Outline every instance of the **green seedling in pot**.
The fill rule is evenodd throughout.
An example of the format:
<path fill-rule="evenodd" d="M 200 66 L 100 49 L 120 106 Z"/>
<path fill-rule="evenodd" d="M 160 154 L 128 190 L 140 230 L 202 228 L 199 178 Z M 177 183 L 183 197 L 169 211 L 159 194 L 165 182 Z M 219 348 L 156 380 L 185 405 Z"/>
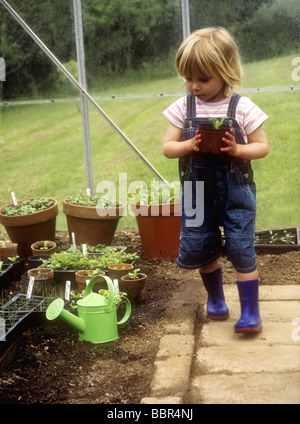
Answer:
<path fill-rule="evenodd" d="M 225 116 L 226 117 L 222 117 L 221 120 L 218 120 L 218 118 L 209 118 L 209 119 L 213 124 L 215 129 L 219 129 L 224 122 L 227 117 Z"/>
<path fill-rule="evenodd" d="M 135 279 L 139 278 L 138 275 L 138 274 L 140 271 L 140 269 L 134 269 L 133 271 L 128 273 L 128 274 L 131 279 Z"/>
<path fill-rule="evenodd" d="M 7 216 L 22 215 L 33 213 L 46 209 L 52 206 L 53 206 L 53 202 L 51 199 L 45 198 L 42 198 L 38 199 L 34 199 L 30 200 L 30 199 L 19 202 L 16 206 L 9 206 L 4 209 L 2 213 Z"/>
<path fill-rule="evenodd" d="M 18 258 L 19 260 L 19 256 L 18 255 L 14 257 L 8 257 L 8 258 L 11 262 L 15 262 Z"/>

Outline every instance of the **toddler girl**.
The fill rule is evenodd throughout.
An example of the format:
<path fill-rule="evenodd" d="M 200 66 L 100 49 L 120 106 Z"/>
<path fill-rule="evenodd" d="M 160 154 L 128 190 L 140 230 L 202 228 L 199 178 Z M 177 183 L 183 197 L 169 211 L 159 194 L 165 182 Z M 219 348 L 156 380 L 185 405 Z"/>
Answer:
<path fill-rule="evenodd" d="M 241 317 L 235 325 L 235 332 L 259 332 L 262 328 L 258 298 L 258 274 L 254 246 L 256 203 L 256 195 L 251 160 L 265 157 L 268 153 L 268 142 L 262 126 L 268 116 L 250 100 L 237 94 L 241 81 L 242 69 L 237 47 L 231 35 L 224 28 L 205 28 L 192 33 L 181 45 L 176 55 L 175 64 L 177 70 L 184 79 L 189 94 L 174 102 L 163 112 L 169 122 L 163 145 L 163 154 L 169 158 L 179 158 L 179 174 L 182 187 L 182 226 L 177 264 L 186 269 L 199 269 L 201 277 L 208 294 L 207 307 L 207 316 L 212 319 L 226 319 L 230 315 L 224 299 L 222 276 L 222 266 L 219 262 L 222 250 L 221 226 L 224 231 L 226 252 L 237 273 L 237 284 L 241 307 Z M 227 130 L 218 153 L 206 151 L 200 130 L 214 126 L 211 118 L 216 118 L 220 122 L 222 117 L 226 117 L 221 126 Z M 204 218 L 202 224 L 191 225 L 190 211 L 185 209 L 185 198 L 192 197 L 192 211 L 196 208 L 197 181 L 204 181 Z"/>

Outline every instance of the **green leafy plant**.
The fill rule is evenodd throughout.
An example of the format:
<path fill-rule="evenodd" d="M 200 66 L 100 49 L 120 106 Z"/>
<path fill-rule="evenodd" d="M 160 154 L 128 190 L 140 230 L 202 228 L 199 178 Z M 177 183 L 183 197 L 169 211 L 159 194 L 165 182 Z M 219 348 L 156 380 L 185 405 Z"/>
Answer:
<path fill-rule="evenodd" d="M 79 195 L 73 196 L 68 196 L 66 199 L 67 202 L 73 204 L 82 206 L 97 207 L 95 206 L 102 207 L 114 207 L 118 206 L 118 203 L 114 202 L 113 200 L 109 199 L 109 197 L 103 194 L 96 194 L 92 196 L 82 193 L 77 194 Z"/>
<path fill-rule="evenodd" d="M 262 244 L 290 244 L 294 245 L 296 244 L 294 235 L 290 232 L 287 230 L 281 231 L 279 232 L 275 230 L 269 230 L 267 234 L 262 235 L 258 233 L 255 237 L 255 243 Z"/>
<path fill-rule="evenodd" d="M 72 297 L 70 303 L 71 308 L 76 309 L 77 307 L 77 301 L 83 298 L 84 291 L 80 293 L 76 293 L 76 292 L 72 290 L 70 293 Z M 116 305 L 118 305 L 121 301 L 122 300 L 122 296 L 126 296 L 126 293 L 124 292 L 118 291 L 118 293 L 116 294 L 114 294 Z M 106 289 L 101 289 L 97 292 L 101 295 L 105 297 L 109 297 L 108 296 L 109 291 Z"/>
<path fill-rule="evenodd" d="M 38 249 L 43 250 L 48 250 L 49 248 L 49 242 L 48 241 L 44 241 L 44 244 Z"/>
<path fill-rule="evenodd" d="M 180 186 L 179 182 L 175 182 L 170 184 L 170 186 L 156 180 L 151 180 L 150 184 L 142 183 L 136 187 L 136 193 L 132 194 L 129 194 L 128 199 L 130 203 L 137 204 L 145 204 L 149 205 L 154 204 L 165 204 L 178 202 L 180 198 Z"/>
<path fill-rule="evenodd" d="M 139 275 L 140 269 L 136 268 L 138 269 L 134 269 L 131 273 L 130 271 L 128 274 L 131 279 L 138 279 L 139 277 Z"/>
<path fill-rule="evenodd" d="M 38 199 L 26 200 L 18 202 L 17 206 L 11 206 L 4 208 L 3 212 L 2 213 L 7 216 L 23 215 L 31 213 L 34 213 L 42 210 L 47 209 L 52 206 L 53 206 L 54 202 L 51 199 L 47 198 L 36 198 Z"/>
<path fill-rule="evenodd" d="M 269 243 L 271 244 L 278 243 L 278 242 L 284 244 L 295 244 L 293 235 L 286 230 L 284 231 L 284 235 L 281 236 L 275 233 L 274 234 L 272 230 L 269 231 L 270 235 L 270 239 Z"/>
<path fill-rule="evenodd" d="M 213 124 L 215 129 L 220 129 L 221 126 L 224 122 L 227 117 L 225 116 L 226 117 L 222 117 L 219 121 L 219 119 L 215 117 L 213 118 L 209 118 L 209 119 Z"/>
<path fill-rule="evenodd" d="M 118 264 L 112 264 L 110 267 L 110 269 L 117 270 L 124 270 L 126 269 L 126 265 L 123 264 L 122 266 L 121 263 L 119 267 Z"/>
<path fill-rule="evenodd" d="M 51 268 L 55 270 L 100 270 L 107 269 L 108 265 L 118 263 L 128 262 L 132 262 L 139 257 L 136 253 L 126 253 L 124 250 L 118 251 L 116 249 L 112 249 L 105 252 L 102 256 L 85 255 L 78 253 L 73 253 L 65 251 L 58 253 L 53 253 L 49 259 L 43 259 L 40 267 L 44 267 Z"/>
<path fill-rule="evenodd" d="M 88 244 L 86 244 L 86 251 L 88 254 L 93 253 L 102 254 L 112 250 L 114 250 L 114 248 L 110 246 L 107 246 L 103 244 L 99 244 L 95 246 L 91 246 Z M 78 253 L 82 254 L 83 252 L 83 245 L 79 246 L 77 246 L 71 245 L 71 247 L 66 251 L 73 253 Z"/>
<path fill-rule="evenodd" d="M 8 257 L 8 261 L 9 259 L 11 262 L 15 262 L 20 258 L 18 255 L 14 257 Z"/>
<path fill-rule="evenodd" d="M 94 270 L 84 270 L 84 271 L 86 275 L 86 276 L 91 277 L 95 276 L 100 270 L 101 269 L 96 269 Z"/>

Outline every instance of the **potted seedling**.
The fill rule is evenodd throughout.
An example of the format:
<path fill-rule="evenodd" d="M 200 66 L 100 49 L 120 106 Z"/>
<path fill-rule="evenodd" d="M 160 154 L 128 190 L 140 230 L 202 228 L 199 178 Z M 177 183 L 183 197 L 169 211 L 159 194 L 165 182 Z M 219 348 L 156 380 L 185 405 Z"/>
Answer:
<path fill-rule="evenodd" d="M 53 269 L 47 268 L 38 268 L 34 269 L 28 270 L 28 281 L 29 283 L 31 277 L 35 278 L 34 279 L 34 283 L 33 287 L 32 294 L 40 296 L 47 292 L 49 293 L 51 289 L 51 287 L 53 283 L 53 275 L 54 277 Z"/>
<path fill-rule="evenodd" d="M 128 272 L 132 271 L 134 268 L 133 264 L 129 263 L 118 263 L 109 265 L 108 264 L 109 276 L 111 279 L 112 280 L 116 279 L 120 282 L 122 276 L 128 274 Z"/>
<path fill-rule="evenodd" d="M 135 215 L 138 227 L 144 253 L 147 258 L 152 259 L 160 258 L 174 260 L 177 258 L 179 249 L 181 225 L 180 216 L 180 186 L 178 182 L 168 185 L 154 180 L 148 185 L 144 183 L 137 187 L 136 194 L 130 195 L 129 202 L 134 215 Z"/>
<path fill-rule="evenodd" d="M 120 290 L 126 292 L 130 300 L 136 300 L 141 303 L 144 302 L 144 295 L 147 277 L 147 275 L 143 273 L 137 268 L 127 274 L 122 276 L 120 283 Z"/>
<path fill-rule="evenodd" d="M 9 241 L 0 241 L 0 260 L 5 261 L 10 257 L 13 257 L 17 256 L 17 251 L 18 245 L 17 243 L 13 243 Z"/>
<path fill-rule="evenodd" d="M 96 275 L 101 276 L 101 275 L 105 275 L 105 272 L 98 269 L 94 269 L 96 270 L 80 270 L 75 273 L 75 280 L 77 284 L 77 288 L 79 293 L 83 293 L 82 292 L 86 287 L 88 282 Z M 93 292 L 97 292 L 102 288 L 105 281 L 103 278 L 99 277 L 99 278 L 95 283 L 93 287 Z"/>
<path fill-rule="evenodd" d="M 226 147 L 226 143 L 222 142 L 222 138 L 225 137 L 225 133 L 230 130 L 231 126 L 230 125 L 230 120 L 226 117 L 219 118 L 221 119 L 215 118 L 209 118 L 210 124 L 205 126 L 201 125 L 198 126 L 201 135 L 202 141 L 199 146 L 200 147 L 200 151 L 204 153 L 208 153 L 219 154 L 221 147 Z M 228 123 L 225 123 L 225 120 L 228 120 Z"/>
<path fill-rule="evenodd" d="M 81 244 L 88 244 L 95 247 L 97 244 L 111 245 L 119 220 L 123 213 L 123 206 L 110 201 L 107 197 L 101 194 L 96 194 L 92 196 L 88 194 L 79 194 L 75 196 L 68 196 L 63 203 L 63 211 L 66 216 L 70 240 L 72 240 L 72 232 L 76 238 L 76 243 Z"/>
<path fill-rule="evenodd" d="M 55 240 L 55 235 L 56 217 L 58 214 L 58 207 L 57 202 L 55 199 L 43 197 L 33 198 L 18 201 L 14 198 L 13 202 L 4 206 L 0 210 L 0 222 L 5 228 L 11 241 L 18 244 L 18 255 L 21 257 L 26 258 L 31 255 L 31 244 L 37 240 Z"/>
<path fill-rule="evenodd" d="M 50 254 L 55 252 L 56 247 L 56 243 L 54 241 L 46 240 L 42 240 L 44 241 L 39 241 L 35 242 L 31 245 L 31 249 L 34 256 L 46 255 L 50 255 Z"/>

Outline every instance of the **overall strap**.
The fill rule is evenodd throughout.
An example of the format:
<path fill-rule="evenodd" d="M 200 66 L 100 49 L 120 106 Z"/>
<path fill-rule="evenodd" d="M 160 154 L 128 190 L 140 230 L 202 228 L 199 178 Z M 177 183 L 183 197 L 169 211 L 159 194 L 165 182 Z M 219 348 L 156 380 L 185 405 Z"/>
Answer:
<path fill-rule="evenodd" d="M 192 118 L 196 117 L 196 105 L 195 96 L 191 93 L 187 95 L 187 102 L 186 117 L 188 118 Z"/>
<path fill-rule="evenodd" d="M 196 117 L 196 105 L 195 96 L 191 93 L 187 95 L 187 105 L 186 114 L 187 118 L 192 118 Z M 227 115 L 228 117 L 235 118 L 237 105 L 241 97 L 239 94 L 233 94 L 231 98 L 228 106 Z"/>
<path fill-rule="evenodd" d="M 229 103 L 227 112 L 227 116 L 231 118 L 235 118 L 236 113 L 236 109 L 239 101 L 241 97 L 239 94 L 234 94 L 236 95 L 232 95 L 232 96 Z"/>

